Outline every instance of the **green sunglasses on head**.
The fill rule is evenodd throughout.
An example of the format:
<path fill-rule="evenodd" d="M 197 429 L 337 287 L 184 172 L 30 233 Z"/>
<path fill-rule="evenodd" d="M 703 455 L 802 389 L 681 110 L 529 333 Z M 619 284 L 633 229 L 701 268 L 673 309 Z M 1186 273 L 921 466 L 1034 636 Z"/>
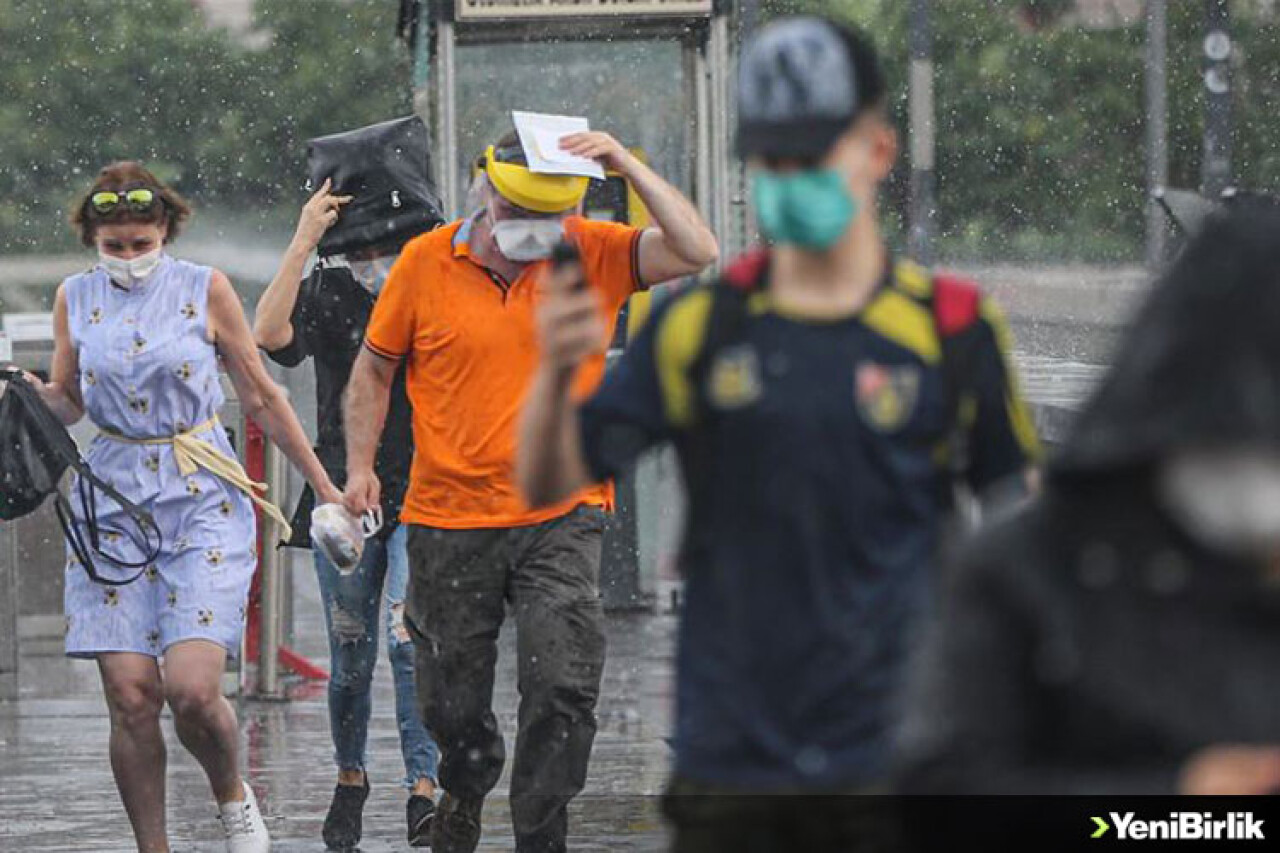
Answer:
<path fill-rule="evenodd" d="M 90 198 L 90 203 L 97 213 L 109 213 L 122 203 L 127 203 L 131 209 L 140 212 L 148 210 L 156 200 L 156 193 L 150 188 L 136 188 L 123 192 L 103 191 L 94 193 Z"/>

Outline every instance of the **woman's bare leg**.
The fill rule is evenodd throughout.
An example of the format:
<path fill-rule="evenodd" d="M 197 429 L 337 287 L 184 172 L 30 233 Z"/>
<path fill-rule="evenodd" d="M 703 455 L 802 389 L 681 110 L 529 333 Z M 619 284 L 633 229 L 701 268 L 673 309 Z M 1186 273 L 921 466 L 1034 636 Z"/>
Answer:
<path fill-rule="evenodd" d="M 118 652 L 101 654 L 97 658 L 110 715 L 110 760 L 117 787 L 133 828 L 138 850 L 142 853 L 166 853 L 169 849 L 166 832 L 165 803 L 166 750 L 159 722 L 164 699 L 160 670 L 155 659 L 143 654 Z"/>
<path fill-rule="evenodd" d="M 221 646 L 206 640 L 191 640 L 173 644 L 165 652 L 165 695 L 173 712 L 176 730 L 181 742 L 203 767 L 218 804 L 244 800 L 244 794 L 238 763 L 239 734 L 234 709 L 222 694 L 221 681 L 227 654 Z"/>

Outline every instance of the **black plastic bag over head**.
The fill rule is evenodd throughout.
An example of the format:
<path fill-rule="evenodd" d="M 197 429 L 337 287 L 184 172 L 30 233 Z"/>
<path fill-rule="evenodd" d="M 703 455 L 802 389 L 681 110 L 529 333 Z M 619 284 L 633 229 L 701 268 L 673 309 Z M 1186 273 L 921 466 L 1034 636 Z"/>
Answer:
<path fill-rule="evenodd" d="M 444 222 L 440 196 L 431 178 L 429 132 L 418 116 L 408 116 L 308 141 L 308 189 L 313 193 L 327 178 L 332 180 L 334 194 L 354 196 L 351 202 L 342 208 L 338 221 L 324 234 L 317 251 L 323 257 L 386 244 L 403 242 Z"/>
<path fill-rule="evenodd" d="M 0 519 L 11 521 L 33 513 L 52 494 L 58 519 L 73 553 L 91 580 L 116 587 L 134 581 L 162 550 L 162 534 L 152 517 L 94 474 L 81 455 L 72 437 L 17 368 L 0 366 Z M 98 490 L 121 507 L 134 526 L 128 530 L 99 526 L 96 504 Z M 68 467 L 76 471 L 81 520 L 77 520 L 67 499 L 58 486 Z M 101 547 L 107 533 L 129 541 L 134 547 L 134 559 L 126 559 Z M 93 559 L 95 555 L 114 566 L 137 571 L 124 580 L 100 577 Z"/>

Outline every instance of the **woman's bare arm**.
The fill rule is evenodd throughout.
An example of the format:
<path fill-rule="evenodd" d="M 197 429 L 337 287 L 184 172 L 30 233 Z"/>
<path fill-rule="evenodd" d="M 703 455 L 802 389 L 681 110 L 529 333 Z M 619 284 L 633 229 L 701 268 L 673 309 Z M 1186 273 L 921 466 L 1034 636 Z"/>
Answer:
<path fill-rule="evenodd" d="M 311 484 L 321 503 L 340 502 L 341 496 L 318 460 L 302 427 L 282 388 L 272 379 L 263 363 L 237 295 L 227 277 L 219 271 L 214 271 L 209 297 L 209 326 L 216 346 L 239 397 L 242 411 L 258 423 Z"/>

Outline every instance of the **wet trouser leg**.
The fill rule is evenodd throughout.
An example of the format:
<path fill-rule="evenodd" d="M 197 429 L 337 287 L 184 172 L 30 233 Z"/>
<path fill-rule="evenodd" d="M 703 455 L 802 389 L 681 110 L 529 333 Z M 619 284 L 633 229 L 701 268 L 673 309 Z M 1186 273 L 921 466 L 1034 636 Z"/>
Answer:
<path fill-rule="evenodd" d="M 517 848 L 520 853 L 558 853 L 565 850 L 568 802 L 584 788 L 596 726 L 595 708 L 599 694 L 606 646 L 598 584 L 604 513 L 595 507 L 580 507 L 567 515 L 531 528 L 512 569 L 507 588 L 517 625 L 518 683 L 520 695 L 519 724 L 511 786 L 511 805 Z"/>
<path fill-rule="evenodd" d="M 437 782 L 439 751 L 436 743 L 422 722 L 416 698 L 414 647 L 405 622 L 405 606 L 408 580 L 407 529 L 401 524 L 387 541 L 387 569 L 385 597 L 387 613 L 387 648 L 394 679 L 396 712 L 401 748 L 406 771 L 405 785 L 411 788 L 422 778 Z"/>
<path fill-rule="evenodd" d="M 386 571 L 386 544 L 377 538 L 366 541 L 361 561 L 353 573 L 344 576 L 317 549 L 314 556 L 327 626 L 332 670 L 328 688 L 330 724 L 338 769 L 344 771 L 356 771 L 365 769 L 368 724 L 371 712 L 371 685 L 377 658 L 381 594 Z"/>
<path fill-rule="evenodd" d="M 407 534 L 410 571 L 406 622 L 414 641 L 418 698 L 423 720 L 440 747 L 439 783 L 452 796 L 470 800 L 482 799 L 499 781 L 505 760 L 505 744 L 491 708 L 499 631 L 504 617 L 504 592 L 513 530 L 507 529 L 447 530 L 411 525 Z"/>

